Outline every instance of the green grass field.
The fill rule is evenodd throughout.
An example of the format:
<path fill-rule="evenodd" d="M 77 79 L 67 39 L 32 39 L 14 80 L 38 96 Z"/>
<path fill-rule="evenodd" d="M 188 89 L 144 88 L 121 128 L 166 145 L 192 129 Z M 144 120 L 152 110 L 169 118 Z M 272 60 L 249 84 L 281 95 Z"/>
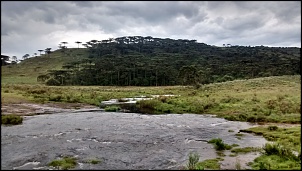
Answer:
<path fill-rule="evenodd" d="M 301 75 L 295 75 L 293 76 L 282 76 L 266 77 L 247 80 L 238 80 L 220 83 L 207 84 L 198 89 L 188 86 L 143 87 L 121 87 L 99 86 L 47 86 L 40 84 L 23 84 L 2 82 L 1 97 L 2 103 L 6 103 L 12 101 L 12 97 L 19 97 L 30 101 L 39 103 L 52 102 L 74 102 L 91 104 L 99 106 L 100 102 L 114 98 L 120 98 L 140 96 L 160 95 L 171 94 L 180 96 L 168 97 L 160 97 L 147 104 L 143 105 L 152 108 L 154 113 L 186 113 L 209 114 L 215 114 L 230 120 L 234 120 L 252 122 L 297 123 L 301 123 L 301 116 L 300 112 L 301 100 Z"/>

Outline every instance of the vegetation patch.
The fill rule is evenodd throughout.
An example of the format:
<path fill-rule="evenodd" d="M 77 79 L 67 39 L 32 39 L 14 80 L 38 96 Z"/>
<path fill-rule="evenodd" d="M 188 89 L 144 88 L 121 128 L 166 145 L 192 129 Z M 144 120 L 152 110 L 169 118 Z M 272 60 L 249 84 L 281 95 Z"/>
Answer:
<path fill-rule="evenodd" d="M 277 143 L 267 143 L 263 148 L 263 155 L 260 155 L 262 156 L 256 158 L 253 163 L 250 164 L 253 169 L 262 170 L 284 170 L 282 169 L 291 170 L 301 170 L 301 151 L 299 155 L 294 154 L 292 150 Z"/>
<path fill-rule="evenodd" d="M 23 117 L 17 115 L 11 114 L 9 115 L 1 115 L 1 124 L 10 125 L 15 125 L 22 124 L 23 120 Z"/>
<path fill-rule="evenodd" d="M 236 133 L 235 136 L 244 136 L 244 134 L 238 133 Z"/>
<path fill-rule="evenodd" d="M 118 112 L 120 109 L 120 107 L 115 105 L 109 105 L 111 106 L 106 106 L 104 109 L 105 111 L 110 112 Z"/>
<path fill-rule="evenodd" d="M 48 162 L 48 166 L 52 166 L 56 168 L 57 169 L 67 170 L 70 169 L 75 168 L 76 164 L 77 166 L 76 158 L 72 157 L 63 157 L 62 159 L 54 160 L 49 163 Z"/>
<path fill-rule="evenodd" d="M 282 169 L 291 170 L 301 170 L 301 126 L 290 127 L 286 128 L 287 127 L 265 126 L 260 126 L 258 127 L 253 127 L 242 131 L 246 131 L 251 133 L 255 133 L 259 135 L 263 135 L 267 140 L 274 141 L 266 144 L 261 148 L 261 156 L 257 157 L 253 162 L 249 164 L 253 169 L 259 170 L 284 170 Z"/>
<path fill-rule="evenodd" d="M 245 147 L 243 148 L 233 148 L 231 151 L 231 152 L 236 153 L 246 153 L 260 151 L 260 149 L 255 147 Z"/>
<path fill-rule="evenodd" d="M 150 101 L 141 101 L 137 104 L 137 112 L 154 114 L 161 113 L 186 113 L 209 114 L 214 114 L 227 120 L 251 122 L 292 123 L 301 123 L 301 116 L 300 112 L 301 100 L 301 75 L 288 76 L 279 76 L 241 80 L 237 80 L 220 83 L 203 84 L 198 90 L 190 86 L 168 86 L 146 87 L 127 87 L 105 86 L 48 86 L 40 84 L 29 84 L 1 83 L 1 96 L 2 103 L 12 103 L 26 101 L 40 103 L 52 102 L 69 103 L 84 103 L 99 106 L 102 101 L 113 99 L 121 99 L 128 97 L 146 96 L 152 94 L 164 95 L 165 94 L 176 94 L 180 96 L 169 97 L 161 96 Z"/>
<path fill-rule="evenodd" d="M 92 158 L 94 159 L 89 159 L 85 162 L 93 164 L 97 164 L 101 162 L 101 160 L 96 158 Z"/>
<path fill-rule="evenodd" d="M 191 170 L 204 170 L 204 167 L 198 166 L 197 164 L 199 161 L 199 157 L 200 157 L 198 153 L 194 152 L 196 153 L 190 152 L 189 156 L 189 160 L 187 164 L 186 169 Z"/>
<path fill-rule="evenodd" d="M 211 140 L 207 142 L 210 143 L 211 143 L 215 145 L 215 149 L 219 151 L 224 150 L 228 150 L 232 149 L 232 146 L 224 143 L 222 139 L 220 138 L 213 138 L 215 139 L 211 139 Z"/>
<path fill-rule="evenodd" d="M 269 141 L 274 141 L 280 143 L 280 144 L 289 148 L 295 151 L 299 152 L 301 148 L 301 126 L 297 126 L 285 128 L 279 128 L 276 130 L 272 130 L 268 127 L 273 127 L 271 126 L 261 126 L 257 127 L 253 127 L 248 129 L 242 130 L 239 131 L 243 132 L 254 133 L 257 135 L 261 135 Z"/>
<path fill-rule="evenodd" d="M 201 168 L 208 169 L 219 170 L 220 168 L 220 166 L 219 161 L 222 159 L 208 159 L 201 162 L 198 162 L 196 165 L 197 168 Z"/>

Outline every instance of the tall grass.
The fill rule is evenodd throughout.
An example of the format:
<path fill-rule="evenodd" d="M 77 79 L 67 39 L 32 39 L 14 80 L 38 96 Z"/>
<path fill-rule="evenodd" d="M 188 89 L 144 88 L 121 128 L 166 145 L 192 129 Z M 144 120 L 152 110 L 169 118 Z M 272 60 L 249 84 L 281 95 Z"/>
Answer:
<path fill-rule="evenodd" d="M 197 164 L 199 160 L 199 154 L 197 153 L 190 152 L 189 156 L 189 160 L 187 165 L 187 169 L 189 170 L 200 170 L 199 169 L 198 169 L 197 168 Z M 201 170 L 202 170 L 204 169 L 200 169 Z"/>

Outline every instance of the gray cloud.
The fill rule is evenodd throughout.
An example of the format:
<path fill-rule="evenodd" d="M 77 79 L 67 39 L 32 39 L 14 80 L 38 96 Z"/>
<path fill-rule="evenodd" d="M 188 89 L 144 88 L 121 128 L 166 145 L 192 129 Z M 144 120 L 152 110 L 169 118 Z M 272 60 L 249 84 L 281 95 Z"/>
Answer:
<path fill-rule="evenodd" d="M 221 46 L 228 43 L 242 45 L 291 46 L 301 47 L 301 1 L 295 1 L 212 1 L 128 1 L 28 1 L 1 1 L 1 48 L 2 54 L 15 55 L 20 58 L 27 53 L 35 53 L 38 49 L 50 47 L 57 49 L 58 44 L 62 41 L 69 41 L 69 47 L 78 47 L 73 41 L 89 41 L 93 39 L 101 40 L 113 37 L 132 35 L 153 36 L 153 37 L 195 39 L 199 42 L 206 43 L 212 45 Z"/>

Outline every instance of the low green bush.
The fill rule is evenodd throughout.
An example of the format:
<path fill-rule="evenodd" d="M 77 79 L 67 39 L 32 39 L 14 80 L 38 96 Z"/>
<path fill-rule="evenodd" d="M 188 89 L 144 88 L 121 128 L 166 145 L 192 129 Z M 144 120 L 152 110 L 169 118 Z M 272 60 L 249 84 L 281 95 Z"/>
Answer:
<path fill-rule="evenodd" d="M 203 169 L 202 167 L 198 167 L 197 169 L 197 164 L 199 160 L 199 155 L 196 153 L 190 152 L 189 157 L 189 161 L 187 165 L 187 169 L 190 170 L 203 170 Z"/>
<path fill-rule="evenodd" d="M 116 112 L 120 110 L 120 107 L 115 105 L 111 105 L 113 106 L 107 106 L 103 109 L 105 109 L 105 111 L 110 112 Z"/>
<path fill-rule="evenodd" d="M 212 139 L 209 141 L 207 142 L 210 143 L 211 143 L 215 145 L 215 149 L 219 151 L 224 150 L 228 150 L 232 149 L 232 146 L 229 145 L 224 143 L 222 139 L 220 138 L 218 138 L 214 139 L 216 138 Z"/>
<path fill-rule="evenodd" d="M 275 131 L 279 128 L 276 126 L 268 126 L 268 130 L 273 131 Z"/>
<path fill-rule="evenodd" d="M 11 125 L 15 125 L 22 124 L 23 120 L 24 119 L 20 116 L 16 115 L 1 115 L 1 124 Z"/>
<path fill-rule="evenodd" d="M 70 157 L 63 157 L 63 159 L 56 160 L 52 161 L 48 164 L 48 166 L 52 166 L 56 168 L 66 170 L 74 168 L 77 164 L 76 162 L 76 158 Z"/>
<path fill-rule="evenodd" d="M 90 159 L 86 161 L 88 162 L 86 163 L 97 164 L 101 162 L 101 160 L 97 159 Z"/>
<path fill-rule="evenodd" d="M 266 155 L 276 155 L 281 157 L 282 158 L 288 159 L 291 160 L 291 159 L 297 161 L 301 160 L 298 156 L 294 154 L 292 150 L 286 147 L 281 145 L 278 143 L 266 143 L 263 148 L 264 152 L 262 152 Z"/>

